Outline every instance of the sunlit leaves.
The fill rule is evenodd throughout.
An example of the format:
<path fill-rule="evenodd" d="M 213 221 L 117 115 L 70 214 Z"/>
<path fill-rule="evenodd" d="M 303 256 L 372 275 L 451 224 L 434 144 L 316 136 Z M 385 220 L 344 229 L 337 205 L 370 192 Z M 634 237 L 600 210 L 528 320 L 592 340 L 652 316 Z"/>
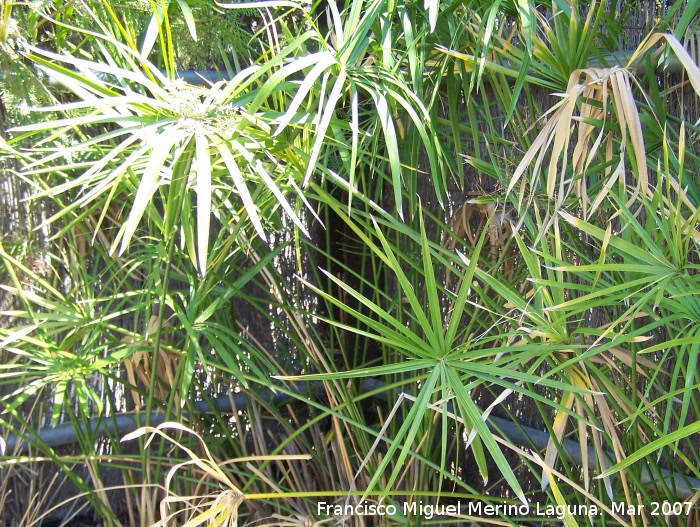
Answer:
<path fill-rule="evenodd" d="M 164 203 L 166 217 L 175 220 L 181 213 L 197 217 L 197 243 L 198 265 L 202 273 L 206 273 L 211 213 L 216 204 L 214 197 L 216 187 L 232 187 L 238 192 L 255 232 L 264 239 L 265 232 L 258 208 L 252 201 L 248 186 L 261 187 L 272 193 L 296 225 L 305 233 L 304 227 L 280 186 L 288 187 L 286 180 L 293 180 L 296 167 L 267 156 L 270 150 L 288 148 L 292 146 L 271 138 L 271 129 L 262 115 L 252 115 L 238 109 L 238 103 L 225 97 L 236 92 L 231 85 L 247 80 L 238 76 L 227 85 L 215 85 L 209 90 L 188 86 L 181 82 L 170 83 L 157 76 L 158 84 L 139 71 L 107 66 L 73 57 L 65 58 L 35 48 L 34 53 L 45 69 L 83 99 L 82 108 L 94 110 L 84 118 L 68 118 L 17 128 L 16 132 L 42 133 L 48 131 L 99 124 L 111 129 L 77 144 L 67 151 L 57 152 L 25 168 L 26 173 L 42 173 L 45 162 L 64 163 L 66 170 L 73 167 L 66 155 L 95 157 L 95 161 L 75 178 L 44 193 L 74 191 L 77 206 L 86 206 L 96 201 L 107 211 L 114 196 L 136 189 L 123 225 L 113 243 L 114 249 L 119 244 L 119 254 L 126 251 L 160 187 L 176 185 L 182 190 L 171 194 L 173 200 Z M 91 74 L 94 70 L 135 83 L 129 88 L 109 87 Z M 181 192 L 196 192 L 196 211 L 180 211 Z M 68 70 L 42 57 L 67 62 L 77 70 Z M 113 43 L 130 60 L 132 51 Z M 250 68 L 249 75 L 256 75 L 258 71 Z M 301 183 L 302 173 L 296 175 Z M 68 106 L 64 110 L 79 109 Z M 173 177 L 186 179 L 173 181 Z"/>

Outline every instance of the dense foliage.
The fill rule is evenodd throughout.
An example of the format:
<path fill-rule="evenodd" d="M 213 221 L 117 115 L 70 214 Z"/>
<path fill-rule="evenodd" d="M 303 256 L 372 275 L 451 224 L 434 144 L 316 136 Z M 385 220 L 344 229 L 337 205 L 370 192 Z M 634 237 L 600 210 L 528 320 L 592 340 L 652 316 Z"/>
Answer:
<path fill-rule="evenodd" d="M 460 504 L 460 513 L 440 516 L 438 523 L 624 525 L 682 524 L 696 520 L 700 458 L 698 216 L 697 110 L 700 76 L 696 55 L 699 2 L 651 3 L 556 0 L 475 2 L 364 0 L 307 5 L 286 0 L 252 3 L 71 1 L 25 4 L 0 2 L 0 53 L 4 135 L 0 140 L 4 187 L 24 197 L 21 221 L 7 212 L 0 248 L 0 284 L 4 293 L 0 315 L 1 520 L 29 526 L 54 515 L 94 515 L 107 525 L 152 525 L 159 521 L 193 525 L 420 524 L 437 520 L 411 504 Z M 385 515 L 345 517 L 334 506 L 379 504 Z M 59 473 L 74 486 L 66 504 L 36 486 L 59 485 Z M 27 497 L 16 499 L 24 468 L 33 469 Z M 75 446 L 52 442 L 60 426 L 72 430 Z"/>

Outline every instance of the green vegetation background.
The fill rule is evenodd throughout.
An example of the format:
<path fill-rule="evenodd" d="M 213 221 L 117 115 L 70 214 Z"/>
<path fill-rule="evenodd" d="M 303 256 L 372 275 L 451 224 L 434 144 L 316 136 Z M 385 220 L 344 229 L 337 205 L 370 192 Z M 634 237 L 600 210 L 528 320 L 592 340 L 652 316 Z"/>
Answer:
<path fill-rule="evenodd" d="M 39 525 L 46 519 L 77 518 L 113 525 L 417 525 L 421 524 L 576 525 L 690 525 L 698 520 L 700 300 L 698 278 L 698 17 L 700 2 L 455 1 L 335 0 L 309 5 L 286 0 L 230 4 L 180 0 L 126 3 L 67 1 L 21 3 L 3 0 L 0 5 L 2 219 L 0 335 L 0 521 L 9 525 Z M 567 512 L 563 517 L 405 517 L 401 504 L 418 500 L 436 503 L 535 504 L 601 511 L 599 516 Z M 397 504 L 398 514 L 368 518 L 327 516 L 316 508 L 320 498 L 339 504 Z M 662 517 L 611 508 L 613 503 L 648 506 L 666 501 L 681 505 Z M 56 426 L 70 429 L 75 444 L 56 446 L 48 439 Z M 119 423 L 126 414 L 140 429 L 127 435 Z M 212 77 L 178 79 L 188 69 Z M 547 447 L 538 443 L 534 429 L 548 433 Z"/>

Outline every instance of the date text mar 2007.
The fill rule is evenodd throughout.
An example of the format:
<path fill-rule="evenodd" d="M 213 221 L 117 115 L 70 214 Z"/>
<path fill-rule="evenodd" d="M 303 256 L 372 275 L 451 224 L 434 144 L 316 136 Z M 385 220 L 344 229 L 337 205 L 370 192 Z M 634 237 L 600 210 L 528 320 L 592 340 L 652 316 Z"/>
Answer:
<path fill-rule="evenodd" d="M 503 515 L 513 517 L 535 516 L 562 519 L 568 516 L 598 516 L 606 513 L 605 509 L 595 504 L 582 504 L 558 505 L 536 503 L 532 504 L 474 502 L 436 505 L 417 501 L 404 503 L 402 507 L 392 504 L 365 502 L 341 505 L 322 501 L 318 503 L 318 514 L 340 516 L 392 516 L 400 512 L 405 516 L 421 516 L 427 519 L 437 516 L 459 516 L 463 514 L 486 517 Z M 693 502 L 664 502 L 644 504 L 628 504 L 624 502 L 614 502 L 609 505 L 609 509 L 615 516 L 682 516 L 688 516 Z"/>

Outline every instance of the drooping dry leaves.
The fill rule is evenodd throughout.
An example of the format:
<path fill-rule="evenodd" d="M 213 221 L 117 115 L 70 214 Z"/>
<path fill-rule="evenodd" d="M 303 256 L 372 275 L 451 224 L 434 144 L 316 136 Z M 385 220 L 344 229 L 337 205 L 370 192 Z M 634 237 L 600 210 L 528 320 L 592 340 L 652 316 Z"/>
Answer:
<path fill-rule="evenodd" d="M 503 271 L 506 278 L 511 281 L 513 274 L 514 252 L 512 247 L 506 249 L 506 245 L 513 232 L 512 226 L 515 222 L 513 216 L 496 202 L 481 203 L 476 200 L 469 200 L 451 217 L 448 223 L 449 229 L 455 235 L 451 235 L 445 230 L 442 245 L 454 251 L 458 244 L 466 242 L 474 249 L 485 229 L 486 231 L 485 247 L 489 249 L 489 259 L 492 264 L 497 263 L 504 249 L 506 253 L 504 257 Z M 451 274 L 449 270 L 445 280 L 448 286 L 451 280 Z"/>
<path fill-rule="evenodd" d="M 157 316 L 152 316 L 146 329 L 144 340 L 140 342 L 135 341 L 128 336 L 124 339 L 131 339 L 134 345 L 140 347 L 124 363 L 128 380 L 131 385 L 147 387 L 151 385 L 153 373 L 153 360 L 151 346 L 145 346 L 146 341 L 156 333 Z M 154 393 L 155 398 L 163 403 L 167 401 L 171 391 L 170 387 L 175 386 L 175 377 L 177 370 L 179 355 L 166 350 L 170 343 L 167 336 L 168 332 L 164 331 L 165 338 L 160 339 L 162 344 L 160 348 L 155 373 L 157 380 L 155 384 Z M 136 408 L 141 408 L 141 397 L 138 392 L 131 390 L 132 398 Z M 174 404 L 178 404 L 177 395 Z M 163 327 L 168 328 L 167 321 Z"/>

